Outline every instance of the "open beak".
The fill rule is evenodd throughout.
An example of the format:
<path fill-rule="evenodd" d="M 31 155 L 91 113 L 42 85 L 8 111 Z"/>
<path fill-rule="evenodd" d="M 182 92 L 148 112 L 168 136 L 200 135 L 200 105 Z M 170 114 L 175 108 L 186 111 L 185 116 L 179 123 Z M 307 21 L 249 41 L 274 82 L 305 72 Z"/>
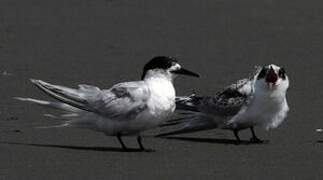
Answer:
<path fill-rule="evenodd" d="M 270 89 L 274 88 L 272 87 L 275 86 L 278 79 L 278 76 L 272 68 L 270 68 L 265 80 L 267 84 L 269 89 Z"/>
<path fill-rule="evenodd" d="M 200 77 L 200 75 L 198 74 L 183 68 L 180 69 L 175 71 L 172 71 L 173 73 L 178 74 L 186 75 L 196 77 Z"/>

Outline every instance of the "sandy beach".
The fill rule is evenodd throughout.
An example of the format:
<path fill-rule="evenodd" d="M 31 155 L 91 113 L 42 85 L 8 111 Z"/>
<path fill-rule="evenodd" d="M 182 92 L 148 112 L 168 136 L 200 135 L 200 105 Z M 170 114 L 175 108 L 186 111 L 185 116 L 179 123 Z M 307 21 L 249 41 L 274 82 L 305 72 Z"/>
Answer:
<path fill-rule="evenodd" d="M 114 180 L 137 179 L 263 179 L 323 179 L 323 133 L 317 133 L 316 128 L 323 128 L 322 92 L 323 82 L 323 2 L 314 0 L 303 1 L 255 0 L 209 0 L 201 1 L 191 0 L 139 1 L 121 0 L 74 0 L 68 1 L 32 0 L 28 1 L 16 0 L 1 0 L 0 5 L 0 179 L 47 179 L 105 179 Z M 268 132 L 260 128 L 255 128 L 259 137 L 270 142 L 263 144 L 248 144 L 236 145 L 231 131 L 214 130 L 182 135 L 167 139 L 163 138 L 153 138 L 160 130 L 147 131 L 143 141 L 145 145 L 156 152 L 123 152 L 116 138 L 88 130 L 67 128 L 40 129 L 36 127 L 55 123 L 55 120 L 42 116 L 50 111 L 41 107 L 12 100 L 17 96 L 50 99 L 31 84 L 29 78 L 42 79 L 52 83 L 75 87 L 79 84 L 85 83 L 107 88 L 118 82 L 140 79 L 143 65 L 155 55 L 177 56 L 184 66 L 201 74 L 200 80 L 180 76 L 175 83 L 177 95 L 189 95 L 194 89 L 198 94 L 212 95 L 227 85 L 247 76 L 253 71 L 255 65 L 276 64 L 285 67 L 290 80 L 288 99 L 290 110 L 288 118 L 279 128 Z M 138 148 L 135 138 L 129 137 L 124 140 L 131 148 Z M 250 131 L 243 131 L 240 137 L 246 141 L 250 139 Z"/>

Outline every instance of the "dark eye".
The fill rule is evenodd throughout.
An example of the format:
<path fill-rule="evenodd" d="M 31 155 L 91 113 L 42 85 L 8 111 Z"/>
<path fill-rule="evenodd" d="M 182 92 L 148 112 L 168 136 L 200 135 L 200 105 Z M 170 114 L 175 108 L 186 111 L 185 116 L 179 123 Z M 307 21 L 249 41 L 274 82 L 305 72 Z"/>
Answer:
<path fill-rule="evenodd" d="M 264 78 L 266 75 L 268 69 L 264 67 L 263 67 L 259 74 L 258 75 L 257 79 L 259 80 L 260 79 Z"/>
<path fill-rule="evenodd" d="M 286 78 L 286 73 L 284 68 L 280 68 L 279 73 L 278 72 L 279 77 L 280 77 L 285 80 Z"/>

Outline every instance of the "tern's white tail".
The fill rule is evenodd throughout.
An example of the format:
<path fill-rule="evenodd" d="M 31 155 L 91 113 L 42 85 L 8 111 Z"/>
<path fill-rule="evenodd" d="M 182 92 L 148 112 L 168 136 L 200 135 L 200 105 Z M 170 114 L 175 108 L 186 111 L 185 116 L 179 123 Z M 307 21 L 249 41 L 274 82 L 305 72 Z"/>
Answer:
<path fill-rule="evenodd" d="M 87 128 L 94 129 L 97 127 L 94 127 L 92 122 L 91 121 L 96 118 L 94 118 L 95 114 L 90 112 L 79 109 L 67 104 L 60 102 L 47 101 L 30 98 L 15 97 L 14 99 L 20 100 L 21 101 L 33 103 L 47 108 L 56 109 L 62 111 L 62 113 L 58 115 L 50 114 L 43 114 L 47 117 L 53 118 L 58 120 L 62 120 L 58 123 L 60 124 L 46 126 L 36 127 L 39 128 L 53 128 L 68 127 L 72 127 Z"/>
<path fill-rule="evenodd" d="M 64 103 L 59 102 L 47 101 L 41 100 L 30 98 L 14 97 L 14 99 L 22 101 L 29 102 L 42 106 L 55 109 L 60 110 L 67 112 L 80 112 L 81 110 L 79 109 Z"/>
<path fill-rule="evenodd" d="M 94 98 L 100 93 L 100 89 L 98 87 L 87 85 L 79 85 L 79 89 L 75 89 L 57 85 L 55 85 L 39 80 L 31 79 L 31 82 L 41 90 L 52 97 L 64 103 L 72 106 L 86 111 L 93 111 L 89 105 L 90 101 Z"/>

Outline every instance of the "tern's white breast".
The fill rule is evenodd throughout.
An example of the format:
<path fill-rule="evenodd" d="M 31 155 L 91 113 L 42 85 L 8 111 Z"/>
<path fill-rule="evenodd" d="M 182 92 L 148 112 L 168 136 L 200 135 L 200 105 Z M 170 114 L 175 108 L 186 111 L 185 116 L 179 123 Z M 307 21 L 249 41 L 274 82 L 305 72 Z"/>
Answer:
<path fill-rule="evenodd" d="M 175 108 L 175 90 L 172 83 L 169 79 L 161 77 L 156 77 L 145 80 L 150 90 L 150 97 L 147 102 L 147 109 L 138 115 L 136 119 L 129 122 L 128 128 L 127 128 L 129 132 L 133 132 L 140 131 L 156 127 L 166 119 L 170 115 L 174 112 Z"/>
<path fill-rule="evenodd" d="M 263 93 L 261 94 L 255 94 L 250 104 L 235 116 L 231 121 L 234 128 L 242 129 L 257 125 L 264 126 L 267 130 L 271 127 L 277 127 L 287 115 L 288 107 L 286 99 L 284 95 L 273 93 Z"/>

